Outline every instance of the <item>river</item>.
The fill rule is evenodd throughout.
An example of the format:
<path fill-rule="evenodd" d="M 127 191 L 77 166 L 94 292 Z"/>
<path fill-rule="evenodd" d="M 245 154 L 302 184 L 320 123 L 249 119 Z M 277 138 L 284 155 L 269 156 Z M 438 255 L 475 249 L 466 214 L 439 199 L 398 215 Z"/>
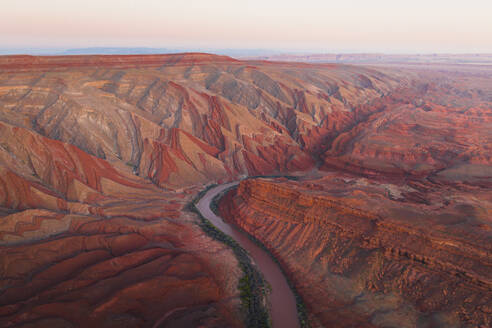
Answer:
<path fill-rule="evenodd" d="M 223 232 L 231 237 L 243 247 L 247 251 L 254 262 L 272 288 L 269 298 L 270 308 L 270 313 L 272 320 L 273 328 L 296 328 L 300 327 L 297 313 L 295 297 L 287 282 L 287 280 L 277 263 L 273 261 L 269 254 L 249 239 L 245 232 L 241 231 L 233 225 L 225 222 L 211 210 L 210 205 L 214 197 L 223 191 L 238 184 L 238 182 L 226 183 L 210 189 L 199 201 L 196 206 L 200 213 L 216 227 Z"/>

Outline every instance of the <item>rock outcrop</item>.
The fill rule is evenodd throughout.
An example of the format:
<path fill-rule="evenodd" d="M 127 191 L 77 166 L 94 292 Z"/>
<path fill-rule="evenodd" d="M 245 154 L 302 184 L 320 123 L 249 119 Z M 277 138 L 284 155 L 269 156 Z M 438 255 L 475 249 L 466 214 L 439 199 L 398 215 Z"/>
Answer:
<path fill-rule="evenodd" d="M 386 94 L 403 82 L 378 71 L 352 67 L 268 64 L 264 63 L 246 63 L 229 58 L 204 54 L 181 54 L 176 55 L 122 56 L 76 56 L 54 57 L 8 56 L 0 57 L 0 91 L 1 121 L 30 130 L 49 138 L 71 144 L 92 155 L 110 161 L 128 165 L 140 176 L 148 178 L 161 187 L 176 188 L 211 181 L 229 180 L 242 175 L 257 175 L 311 169 L 316 163 L 311 153 L 323 151 L 321 144 L 349 126 L 360 111 L 351 109 Z M 362 111 L 368 115 L 373 107 L 365 107 Z"/>
<path fill-rule="evenodd" d="M 339 169 L 373 176 L 384 175 L 425 177 L 432 176 L 434 180 L 452 183 L 460 181 L 491 187 L 492 159 L 490 146 L 492 142 L 492 103 L 486 94 L 491 93 L 492 83 L 489 78 L 476 76 L 474 83 L 481 85 L 485 92 L 456 78 L 445 83 L 428 73 L 422 75 L 412 88 L 396 90 L 388 97 L 379 99 L 377 103 L 381 110 L 360 121 L 336 136 L 328 150 L 322 154 L 324 169 Z"/>
<path fill-rule="evenodd" d="M 480 212 L 481 207 L 490 208 L 491 194 L 490 190 L 472 205 L 464 200 L 473 198 L 474 193 L 449 189 L 445 198 L 447 204 L 441 208 L 436 204 L 425 206 L 405 196 L 410 190 L 408 185 L 401 185 L 347 176 L 328 176 L 322 178 L 298 182 L 257 179 L 242 181 L 237 190 L 229 192 L 220 202 L 220 213 L 262 242 L 283 265 L 306 303 L 314 326 L 346 327 L 350 326 L 367 327 L 391 326 L 406 327 L 486 327 L 491 325 L 492 287 L 492 223 L 489 212 Z M 442 198 L 441 191 L 427 191 L 424 198 Z"/>
<path fill-rule="evenodd" d="M 5 327 L 14 326 L 59 327 L 80 326 L 113 327 L 120 326 L 151 326 L 164 322 L 171 325 L 193 325 L 197 323 L 211 327 L 219 325 L 241 326 L 241 315 L 239 311 L 239 294 L 236 288 L 241 273 L 231 250 L 206 236 L 195 223 L 197 218 L 184 210 L 194 190 L 179 195 L 161 190 L 151 183 L 132 174 L 128 168 L 117 168 L 106 161 L 88 154 L 74 146 L 46 138 L 28 130 L 0 122 L 0 135 L 0 205 L 3 213 L 0 222 L 0 325 Z"/>

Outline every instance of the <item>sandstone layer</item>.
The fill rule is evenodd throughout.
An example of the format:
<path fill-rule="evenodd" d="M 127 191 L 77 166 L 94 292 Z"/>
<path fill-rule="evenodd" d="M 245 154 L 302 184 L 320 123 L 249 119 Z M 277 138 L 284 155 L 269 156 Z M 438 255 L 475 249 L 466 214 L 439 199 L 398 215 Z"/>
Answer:
<path fill-rule="evenodd" d="M 398 183 L 376 181 L 364 178 L 338 174 L 329 174 L 321 178 L 299 182 L 257 179 L 242 181 L 237 191 L 230 192 L 220 201 L 220 213 L 262 242 L 280 261 L 305 300 L 314 326 L 356 327 L 487 327 L 492 325 L 492 222 L 491 217 L 492 191 L 480 189 L 480 196 L 475 197 L 477 190 L 460 191 L 449 187 L 444 190 L 433 190 L 432 185 L 417 189 Z M 437 201 L 424 206 L 419 198 Z"/>
<path fill-rule="evenodd" d="M 99 327 L 152 326 L 162 321 L 166 326 L 201 325 L 212 327 L 219 325 L 241 325 L 238 293 L 236 287 L 240 274 L 236 260 L 230 249 L 208 237 L 193 223 L 197 218 L 182 210 L 190 200 L 192 190 L 179 195 L 161 190 L 148 181 L 134 175 L 128 170 L 118 169 L 104 160 L 88 154 L 72 145 L 46 138 L 23 128 L 12 126 L 2 122 L 0 128 L 2 166 L 0 170 L 0 199 L 3 213 L 0 223 L 0 270 L 1 284 L 0 307 L 0 325 L 6 327 L 52 327 L 95 326 Z"/>
<path fill-rule="evenodd" d="M 264 244 L 281 263 L 305 301 L 314 327 L 491 327 L 492 285 L 492 207 L 492 80 L 488 74 L 479 70 L 452 72 L 411 70 L 414 75 L 408 85 L 393 89 L 391 93 L 359 106 L 357 115 L 332 138 L 325 139 L 313 153 L 318 155 L 320 172 L 300 173 L 298 182 L 283 179 L 269 180 L 247 180 L 221 200 L 220 213 Z"/>

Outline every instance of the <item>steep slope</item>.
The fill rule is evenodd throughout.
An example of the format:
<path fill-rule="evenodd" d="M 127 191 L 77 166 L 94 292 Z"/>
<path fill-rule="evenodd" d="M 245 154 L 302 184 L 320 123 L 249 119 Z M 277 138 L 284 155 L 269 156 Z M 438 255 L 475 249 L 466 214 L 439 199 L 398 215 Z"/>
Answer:
<path fill-rule="evenodd" d="M 466 181 L 473 183 L 480 183 L 491 186 L 492 148 L 492 79 L 477 73 L 462 78 L 458 74 L 422 73 L 412 87 L 393 92 L 384 105 L 384 109 L 337 136 L 330 148 L 323 155 L 325 168 L 330 169 L 334 168 L 374 175 L 381 174 L 424 176 L 435 175 L 434 179 L 451 182 Z"/>
<path fill-rule="evenodd" d="M 480 198 L 476 197 L 477 190 L 461 191 L 451 188 L 418 192 L 407 185 L 386 183 L 337 174 L 300 182 L 256 179 L 242 181 L 237 191 L 229 192 L 220 202 L 220 213 L 262 242 L 279 259 L 306 302 L 314 326 L 325 327 L 381 327 L 485 327 L 491 325 L 492 293 L 492 226 L 491 215 L 492 194 L 490 190 L 480 190 Z M 414 193 L 427 200 L 433 199 L 432 205 L 422 205 Z"/>
<path fill-rule="evenodd" d="M 195 322 L 211 327 L 219 325 L 241 326 L 241 315 L 239 311 L 239 294 L 235 287 L 241 274 L 231 250 L 206 236 L 196 224 L 197 218 L 182 210 L 190 200 L 190 195 L 167 193 L 145 180 L 133 175 L 128 168 L 116 168 L 106 161 L 88 154 L 74 146 L 46 138 L 28 130 L 0 122 L 0 207 L 3 213 L 0 222 L 0 326 L 79 326 L 118 327 L 124 324 L 128 326 L 151 326 L 162 320 L 169 325 L 191 325 Z"/>
<path fill-rule="evenodd" d="M 312 168 L 314 163 L 312 156 L 326 140 L 334 137 L 360 114 L 357 106 L 388 93 L 400 83 L 395 78 L 374 70 L 348 67 L 246 63 L 222 57 L 203 54 L 180 54 L 182 55 L 137 56 L 0 57 L 0 70 L 3 70 L 0 93 L 1 121 L 35 131 L 49 138 L 72 144 L 94 156 L 127 164 L 142 176 L 149 178 L 158 185 L 175 188 L 205 181 L 227 179 L 245 174 L 253 175 Z M 363 112 L 372 112 L 372 107 L 365 107 Z"/>
<path fill-rule="evenodd" d="M 491 325 L 492 283 L 491 270 L 492 218 L 492 149 L 492 81 L 487 73 L 477 70 L 454 72 L 428 71 L 413 69 L 414 77 L 410 83 L 355 109 L 354 114 L 332 139 L 318 147 L 322 172 L 301 173 L 301 182 L 254 180 L 242 181 L 237 191 L 230 192 L 220 203 L 221 214 L 258 239 L 279 259 L 307 304 L 313 326 L 400 327 L 486 327 Z"/>

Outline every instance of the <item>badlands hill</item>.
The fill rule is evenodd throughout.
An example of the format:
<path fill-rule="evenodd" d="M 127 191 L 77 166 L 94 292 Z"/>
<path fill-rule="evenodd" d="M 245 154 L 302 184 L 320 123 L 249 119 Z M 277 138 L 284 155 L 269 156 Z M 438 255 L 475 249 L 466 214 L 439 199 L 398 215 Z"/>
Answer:
<path fill-rule="evenodd" d="M 220 205 L 224 217 L 229 217 L 260 240 L 280 259 L 304 299 L 313 326 L 357 324 L 381 327 L 401 322 L 428 327 L 439 325 L 491 326 L 492 150 L 492 80 L 487 69 L 371 68 L 343 65 L 241 61 L 221 56 L 195 53 L 191 54 L 120 56 L 0 56 L 0 325 L 10 327 L 70 327 L 74 326 L 121 327 L 244 326 L 237 284 L 242 274 L 232 250 L 204 234 L 187 205 L 205 185 L 251 176 L 296 173 L 304 178 L 295 183 L 275 180 L 242 183 L 237 192 L 228 193 L 229 203 Z M 316 197 L 328 198 L 341 204 L 332 209 Z M 313 222 L 305 212 L 311 209 L 324 220 Z"/>

